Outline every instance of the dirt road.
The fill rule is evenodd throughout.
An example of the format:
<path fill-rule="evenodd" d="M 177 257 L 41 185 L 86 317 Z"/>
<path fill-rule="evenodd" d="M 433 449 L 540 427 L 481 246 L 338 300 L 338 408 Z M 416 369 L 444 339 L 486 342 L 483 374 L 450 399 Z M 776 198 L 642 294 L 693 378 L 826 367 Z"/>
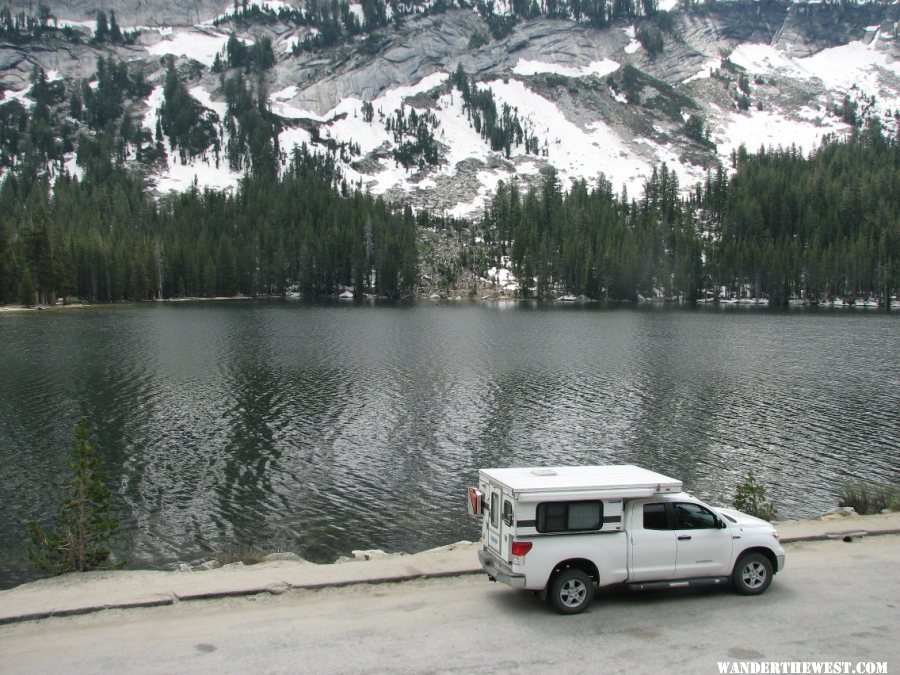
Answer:
<path fill-rule="evenodd" d="M 57 618 L 0 626 L 0 673 L 66 672 L 71 673 L 124 672 L 386 672 L 719 673 L 719 661 L 886 661 L 890 673 L 900 672 L 900 536 L 881 536 L 846 543 L 835 541 L 789 544 L 786 568 L 763 597 L 742 597 L 728 591 L 635 593 L 619 590 L 602 592 L 586 613 L 571 617 L 558 616 L 529 594 L 490 583 L 485 577 L 475 576 L 321 590 L 188 603 L 148 609 L 114 610 L 79 617 Z"/>

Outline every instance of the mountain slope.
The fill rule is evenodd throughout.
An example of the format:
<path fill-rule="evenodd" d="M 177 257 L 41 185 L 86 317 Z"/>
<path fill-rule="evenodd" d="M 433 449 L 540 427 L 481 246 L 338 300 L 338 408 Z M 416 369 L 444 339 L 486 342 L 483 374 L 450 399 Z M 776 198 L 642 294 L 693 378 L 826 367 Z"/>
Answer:
<path fill-rule="evenodd" d="M 106 56 L 141 65 L 154 89 L 132 108 L 149 134 L 154 134 L 165 72 L 159 58 L 170 54 L 196 102 L 216 115 L 223 144 L 228 140 L 222 73 L 212 73 L 216 60 L 227 58 L 229 34 L 251 47 L 265 40 L 271 43 L 275 64 L 261 75 L 244 75 L 264 88 L 271 111 L 280 119 L 278 138 L 283 167 L 292 147 L 303 144 L 338 157 L 348 180 L 379 194 L 452 215 L 475 215 L 501 179 L 533 182 L 544 167 L 553 166 L 564 181 L 605 175 L 615 187 L 638 195 L 655 164 L 664 162 L 675 171 L 684 191 L 744 146 L 797 144 L 808 152 L 827 134 L 845 134 L 860 117 L 876 116 L 893 129 L 900 104 L 900 48 L 896 43 L 897 5 L 831 6 L 776 3 L 725 3 L 620 22 L 602 29 L 567 19 L 541 18 L 517 22 L 503 38 L 492 39 L 490 18 L 469 9 L 407 15 L 403 21 L 322 49 L 298 50 L 302 40 L 316 37 L 318 29 L 278 14 L 284 3 L 265 3 L 237 11 L 194 3 L 181 9 L 207 19 L 192 27 L 121 28 L 133 32 L 133 44 L 89 44 L 91 22 L 74 23 L 60 18 L 86 12 L 73 4 L 50 8 L 60 22 L 80 37 L 80 44 L 53 36 L 20 44 L 0 44 L 4 99 L 30 105 L 29 80 L 34 65 L 69 83 L 94 76 L 94 59 Z M 497 115 L 508 105 L 519 127 L 537 143 L 529 151 L 522 140 L 500 152 L 473 125 L 471 110 L 448 78 L 460 68 L 478 81 L 472 87 L 492 93 Z M 242 173 L 208 153 L 182 159 L 165 137 L 166 161 L 153 167 L 149 179 L 159 192 L 196 185 L 220 188 L 234 187 Z M 396 152 L 409 138 L 388 129 L 388 120 L 400 110 L 434 116 L 429 130 L 438 150 L 436 162 L 397 161 Z M 119 16 L 147 19 L 151 6 L 141 5 L 138 12 L 116 6 Z M 182 20 L 166 3 L 152 3 L 152 10 L 169 20 Z M 662 40 L 650 52 L 635 36 L 649 31 Z M 373 116 L 365 122 L 364 107 L 370 103 Z M 240 69 L 225 69 L 224 75 L 240 74 Z"/>

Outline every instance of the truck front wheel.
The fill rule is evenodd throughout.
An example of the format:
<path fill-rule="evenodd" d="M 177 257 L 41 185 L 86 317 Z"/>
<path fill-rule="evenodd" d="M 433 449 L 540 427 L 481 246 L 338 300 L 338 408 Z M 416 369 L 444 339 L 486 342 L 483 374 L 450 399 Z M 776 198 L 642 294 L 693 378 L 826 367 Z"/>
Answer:
<path fill-rule="evenodd" d="M 773 574 L 773 568 L 771 562 L 766 556 L 759 553 L 749 553 L 739 559 L 735 566 L 732 576 L 734 586 L 738 593 L 745 595 L 757 595 L 762 593 L 767 589 L 771 582 Z"/>
<path fill-rule="evenodd" d="M 577 568 L 570 568 L 560 573 L 553 582 L 550 592 L 550 600 L 557 611 L 563 614 L 575 614 L 584 610 L 592 600 L 594 591 L 593 583 L 589 575 Z"/>

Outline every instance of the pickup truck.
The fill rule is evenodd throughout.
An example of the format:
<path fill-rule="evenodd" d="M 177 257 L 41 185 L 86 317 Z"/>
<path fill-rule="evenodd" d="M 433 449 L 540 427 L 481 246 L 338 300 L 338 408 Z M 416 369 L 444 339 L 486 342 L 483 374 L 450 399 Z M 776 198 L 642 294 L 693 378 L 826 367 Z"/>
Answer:
<path fill-rule="evenodd" d="M 712 507 L 681 490 L 681 481 L 632 465 L 617 466 L 484 469 L 479 472 L 479 488 L 469 488 L 469 514 L 482 517 L 482 545 L 478 559 L 491 580 L 540 593 L 562 614 L 581 613 L 592 600 L 595 587 L 622 583 L 635 590 L 730 584 L 742 595 L 762 594 L 784 565 L 785 553 L 779 543 L 777 530 L 770 523 L 732 509 Z"/>

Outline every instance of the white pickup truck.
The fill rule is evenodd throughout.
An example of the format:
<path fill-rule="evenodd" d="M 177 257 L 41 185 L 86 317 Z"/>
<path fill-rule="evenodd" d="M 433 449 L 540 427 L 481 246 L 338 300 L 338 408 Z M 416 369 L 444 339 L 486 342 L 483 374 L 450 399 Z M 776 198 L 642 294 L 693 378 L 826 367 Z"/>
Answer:
<path fill-rule="evenodd" d="M 766 591 L 774 574 L 783 568 L 785 557 L 776 529 L 768 522 L 732 509 L 711 507 L 683 491 L 681 481 L 633 465 L 481 469 L 478 487 L 469 488 L 468 513 L 482 517 L 482 546 L 478 559 L 491 580 L 541 593 L 563 614 L 580 613 L 592 600 L 595 586 L 622 584 L 637 590 L 731 583 L 740 594 L 754 595 Z"/>

